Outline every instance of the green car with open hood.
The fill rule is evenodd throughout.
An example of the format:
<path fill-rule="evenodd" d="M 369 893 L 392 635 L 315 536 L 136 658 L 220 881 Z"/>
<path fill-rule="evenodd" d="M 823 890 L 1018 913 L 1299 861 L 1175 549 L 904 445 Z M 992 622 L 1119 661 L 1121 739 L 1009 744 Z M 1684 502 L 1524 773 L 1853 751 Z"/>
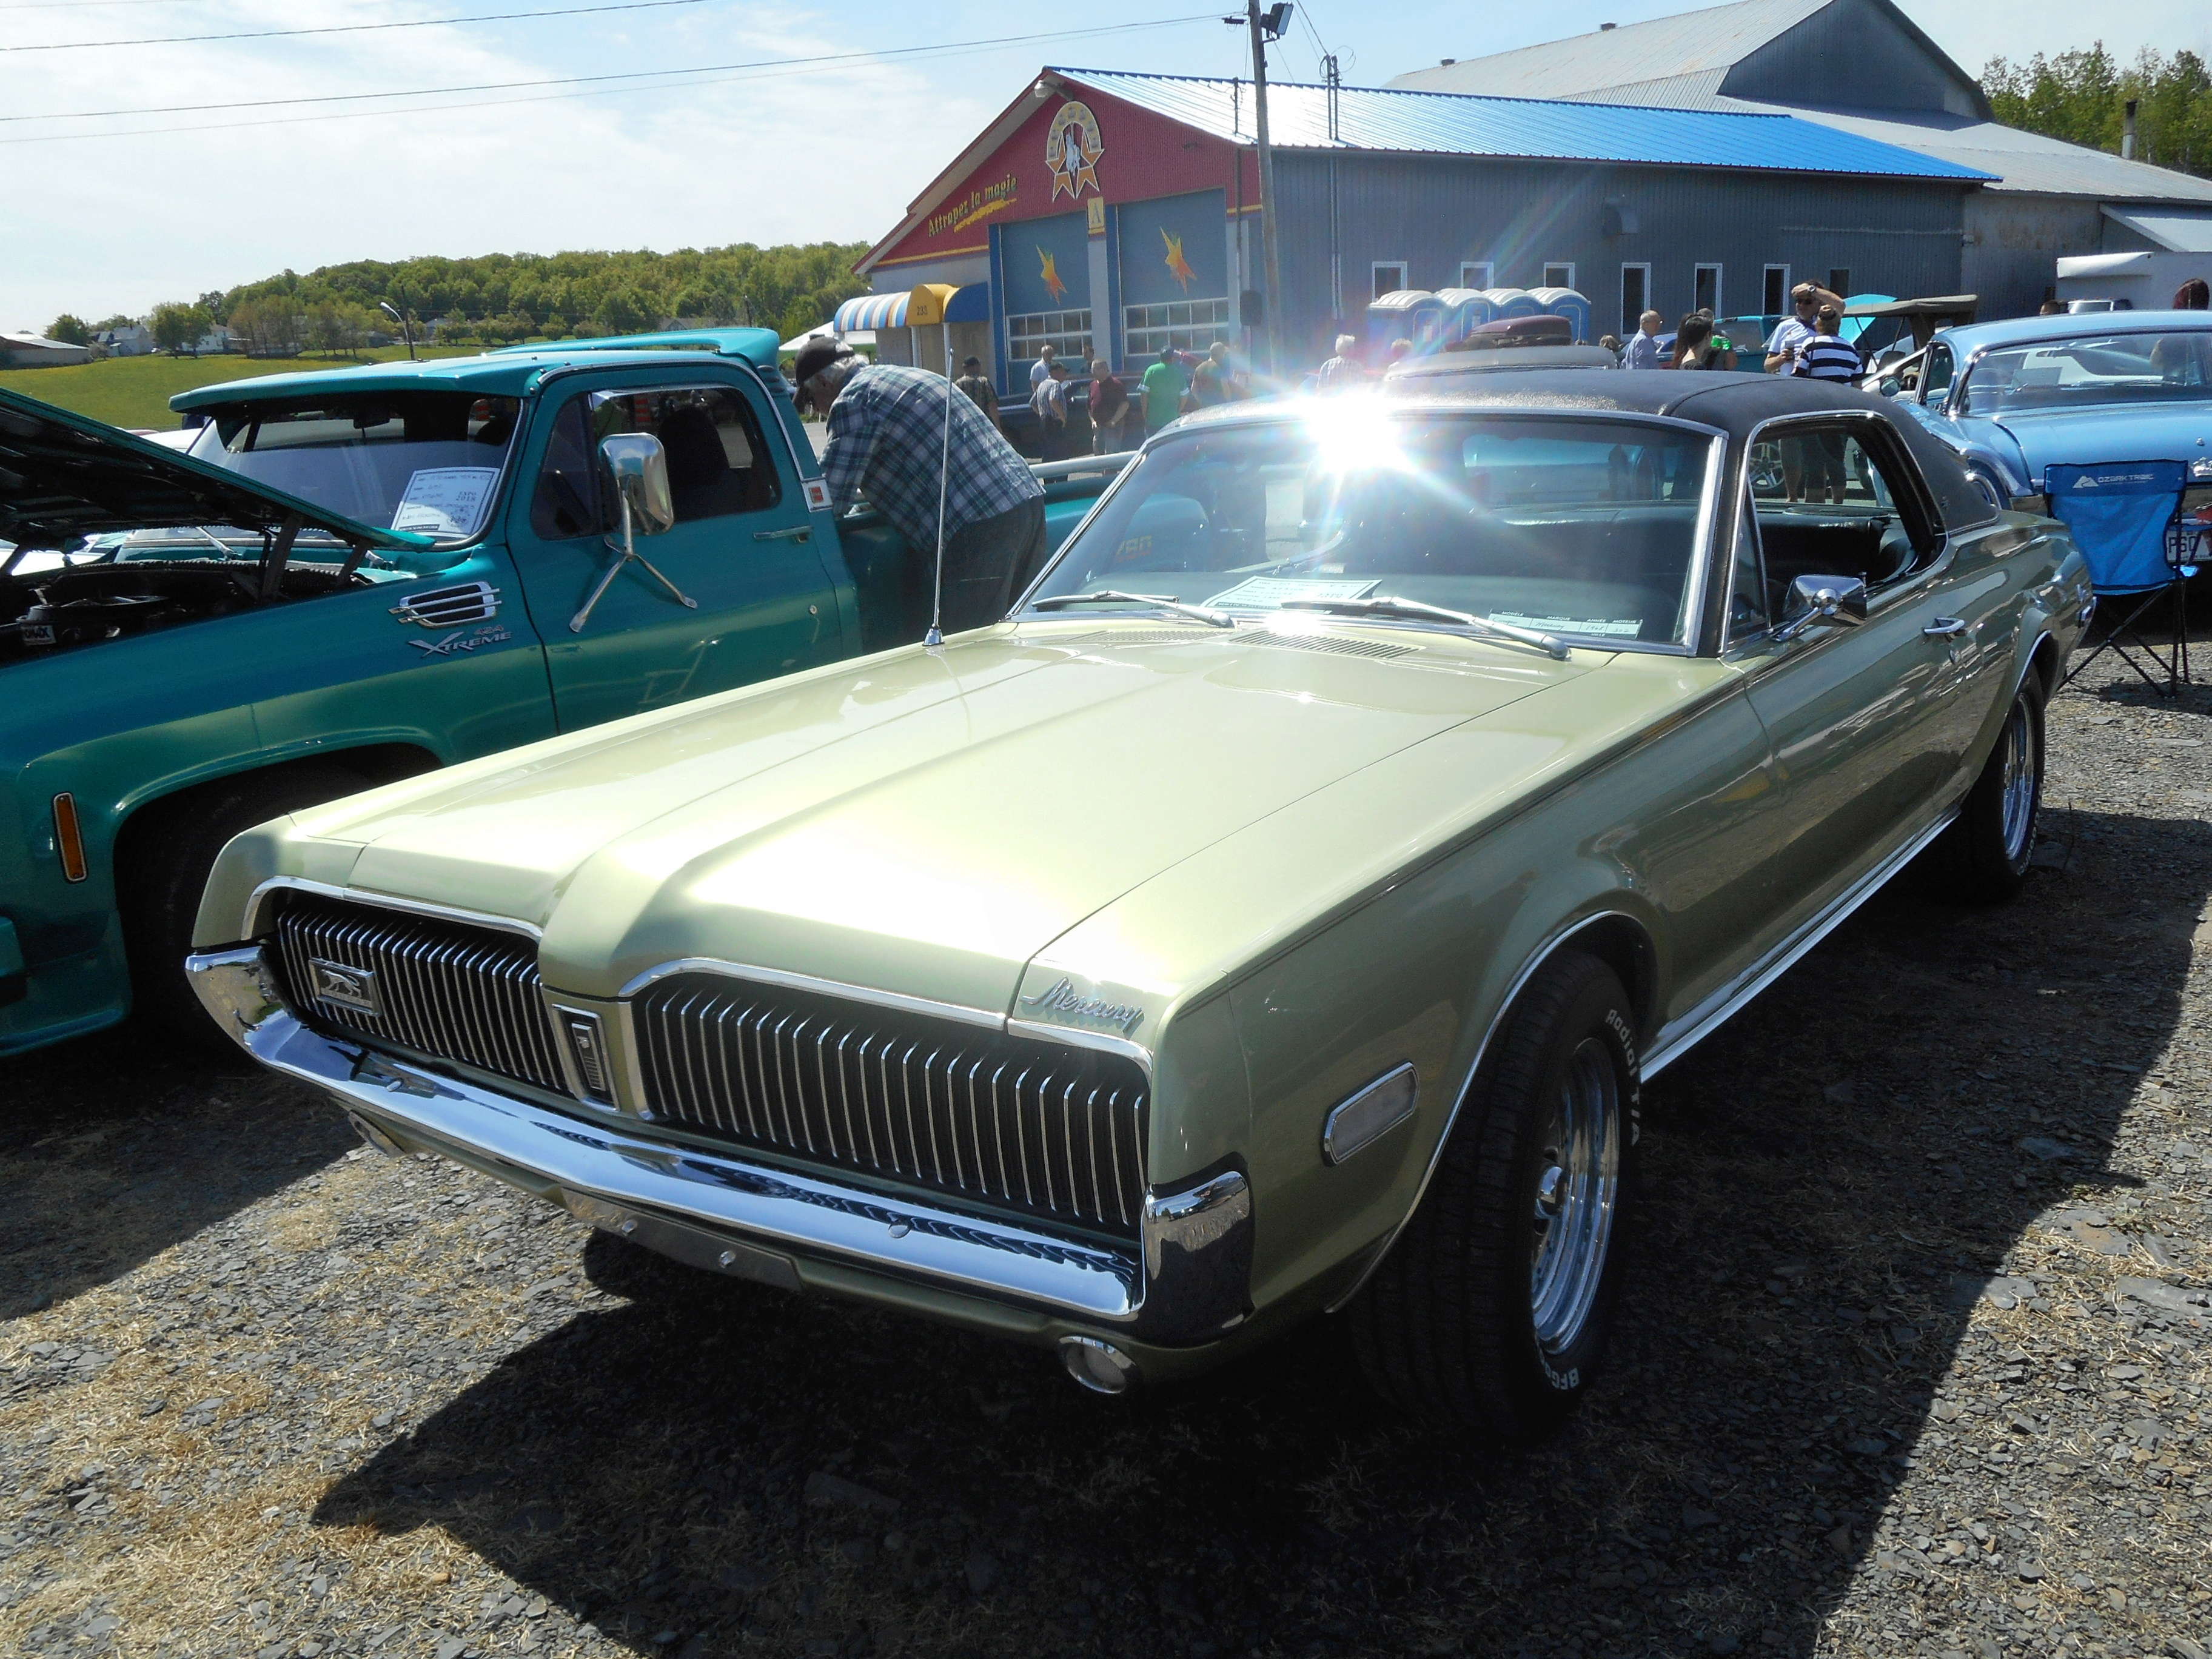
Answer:
<path fill-rule="evenodd" d="M 1634 1164 L 1638 1090 L 1918 854 L 1947 860 L 1958 891 L 2002 898 L 2026 876 L 2040 788 L 2042 703 L 2084 624 L 2086 574 L 2059 526 L 1990 507 L 1940 446 L 1865 395 L 1759 376 L 1500 375 L 1477 393 L 1248 406 L 1185 420 L 1150 442 L 1002 623 L 610 723 L 280 818 L 230 842 L 204 896 L 190 973 L 208 1007 L 259 1060 L 336 1097 L 373 1146 L 452 1157 L 702 1269 L 869 1301 L 1057 1349 L 1076 1380 L 1107 1390 L 1191 1371 L 1315 1314 L 1342 1312 L 1381 1386 L 1408 1407 L 1506 1436 L 1541 1431 L 1586 1389 L 1615 1313 L 1618 1215 Z M 1751 458 L 1779 442 L 1803 458 L 1804 501 Z"/>

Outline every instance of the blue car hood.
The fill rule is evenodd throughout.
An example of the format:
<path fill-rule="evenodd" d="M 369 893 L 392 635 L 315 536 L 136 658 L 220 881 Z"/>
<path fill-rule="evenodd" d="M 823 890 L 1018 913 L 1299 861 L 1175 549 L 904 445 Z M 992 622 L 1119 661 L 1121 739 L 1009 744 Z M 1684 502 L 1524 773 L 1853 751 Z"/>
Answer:
<path fill-rule="evenodd" d="M 2212 404 L 2199 400 L 2106 407 L 2091 411 L 2046 410 L 2011 411 L 1998 418 L 1969 418 L 1959 423 L 1966 436 L 2013 449 L 2025 460 L 2028 475 L 2039 488 L 2044 467 L 2051 461 L 2077 465 L 2142 460 L 2178 460 L 2189 464 L 2212 458 Z"/>

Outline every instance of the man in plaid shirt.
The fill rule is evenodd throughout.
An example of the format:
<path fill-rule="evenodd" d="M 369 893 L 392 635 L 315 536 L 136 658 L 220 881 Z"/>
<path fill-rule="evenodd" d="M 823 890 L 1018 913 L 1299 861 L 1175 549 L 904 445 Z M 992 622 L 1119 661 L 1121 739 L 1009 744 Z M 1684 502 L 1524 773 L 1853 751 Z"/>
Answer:
<path fill-rule="evenodd" d="M 926 590 L 936 550 L 940 482 L 944 491 L 945 526 L 943 581 L 944 629 L 949 633 L 988 625 L 1006 615 L 1013 592 L 1033 576 L 1045 556 L 1043 491 L 1027 465 L 975 404 L 942 376 L 909 367 L 866 364 L 847 348 L 825 341 L 807 345 L 793 365 L 801 406 L 826 411 L 830 434 L 822 465 L 833 511 L 843 512 L 860 495 L 884 514 L 919 556 L 913 567 Z M 945 430 L 948 398 L 951 415 L 948 453 Z"/>

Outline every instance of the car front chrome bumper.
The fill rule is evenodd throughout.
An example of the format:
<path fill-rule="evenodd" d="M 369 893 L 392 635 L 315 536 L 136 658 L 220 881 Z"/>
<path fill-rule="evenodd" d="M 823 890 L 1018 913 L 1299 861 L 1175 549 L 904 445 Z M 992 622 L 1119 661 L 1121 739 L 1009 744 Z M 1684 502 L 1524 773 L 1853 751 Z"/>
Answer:
<path fill-rule="evenodd" d="M 1051 1235 L 1009 1218 L 982 1218 L 634 1131 L 628 1121 L 570 1114 L 317 1033 L 296 1019 L 263 949 L 251 945 L 193 955 L 185 963 L 191 981 L 215 1019 L 259 1062 L 330 1094 L 371 1144 L 386 1152 L 430 1152 L 489 1174 L 663 1253 L 699 1265 L 791 1287 L 844 1288 L 853 1272 L 1043 1316 L 1036 1334 L 1050 1335 L 1046 1321 L 1123 1332 L 1140 1342 L 1170 1346 L 1204 1342 L 1241 1323 L 1249 1309 L 1253 1207 L 1245 1176 L 1224 1170 L 1173 1193 L 1148 1194 L 1139 1239 L 1125 1249 Z"/>

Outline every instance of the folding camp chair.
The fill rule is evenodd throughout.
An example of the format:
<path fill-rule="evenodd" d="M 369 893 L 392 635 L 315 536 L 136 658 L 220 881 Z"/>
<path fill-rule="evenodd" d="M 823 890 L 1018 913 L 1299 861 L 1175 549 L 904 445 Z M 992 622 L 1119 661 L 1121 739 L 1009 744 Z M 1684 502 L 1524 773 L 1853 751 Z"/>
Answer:
<path fill-rule="evenodd" d="M 2044 483 L 2053 515 L 2066 524 L 2087 562 L 2100 612 L 2110 604 L 2112 620 L 2087 654 L 2078 656 L 2066 677 L 2069 683 L 2107 650 L 2114 652 L 2160 694 L 2172 696 L 2190 678 L 2185 584 L 2203 556 L 2203 533 L 2180 513 L 2188 476 L 2183 462 L 2155 461 L 2047 465 Z M 2171 609 L 2172 641 L 2162 647 L 2144 637 L 2143 626 L 2161 601 Z"/>

